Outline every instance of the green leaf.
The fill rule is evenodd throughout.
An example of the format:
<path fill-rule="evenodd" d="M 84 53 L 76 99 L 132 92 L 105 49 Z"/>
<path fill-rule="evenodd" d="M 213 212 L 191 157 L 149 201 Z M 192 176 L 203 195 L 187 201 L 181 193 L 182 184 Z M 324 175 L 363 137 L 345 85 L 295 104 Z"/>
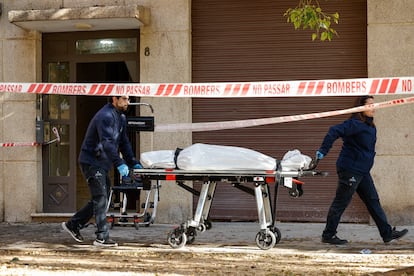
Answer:
<path fill-rule="evenodd" d="M 306 30 L 308 29 L 316 31 L 312 35 L 312 40 L 314 41 L 319 37 L 321 41 L 331 40 L 333 36 L 339 34 L 331 27 L 332 23 L 339 24 L 339 13 L 337 12 L 330 14 L 325 13 L 319 5 L 318 0 L 299 0 L 298 6 L 294 8 L 288 8 L 284 14 L 287 18 L 287 22 L 294 25 L 295 30 L 301 29 Z"/>
<path fill-rule="evenodd" d="M 295 21 L 294 24 L 295 29 L 299 29 L 301 24 L 299 21 Z"/>
<path fill-rule="evenodd" d="M 331 32 L 327 33 L 328 36 L 327 37 L 329 41 L 331 41 L 333 36 Z"/>

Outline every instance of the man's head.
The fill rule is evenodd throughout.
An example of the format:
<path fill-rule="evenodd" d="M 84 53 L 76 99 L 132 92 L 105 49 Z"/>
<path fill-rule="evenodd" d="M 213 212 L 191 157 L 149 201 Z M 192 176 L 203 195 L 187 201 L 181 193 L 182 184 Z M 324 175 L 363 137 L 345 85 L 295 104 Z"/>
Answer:
<path fill-rule="evenodd" d="M 114 107 L 120 111 L 126 112 L 125 111 L 127 110 L 129 103 L 129 96 L 113 96 L 112 99 L 112 103 Z"/>

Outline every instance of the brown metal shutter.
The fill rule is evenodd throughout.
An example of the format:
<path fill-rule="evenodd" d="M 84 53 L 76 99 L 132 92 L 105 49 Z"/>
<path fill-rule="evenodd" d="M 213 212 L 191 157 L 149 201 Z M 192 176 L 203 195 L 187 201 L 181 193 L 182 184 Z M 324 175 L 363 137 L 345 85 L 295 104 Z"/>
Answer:
<path fill-rule="evenodd" d="M 240 0 L 193 0 L 192 15 L 193 51 L 192 64 L 193 82 L 246 81 L 356 78 L 367 76 L 366 53 L 366 1 L 356 0 L 321 2 L 326 11 L 340 11 L 340 25 L 336 26 L 340 36 L 329 42 L 311 41 L 309 32 L 295 32 L 292 26 L 286 23 L 283 13 L 297 2 L 289 0 L 258 0 L 254 1 Z M 297 149 L 313 157 L 330 125 L 343 121 L 347 116 L 320 119 L 240 129 L 193 133 L 193 142 L 238 146 L 250 148 L 280 159 L 288 150 Z M 351 107 L 354 99 L 350 97 L 302 97 L 298 98 L 269 98 L 193 99 L 193 122 L 208 122 L 273 117 L 341 109 Z M 277 219 L 288 221 L 324 221 L 336 187 L 335 161 L 341 145 L 339 140 L 328 156 L 321 163 L 318 169 L 329 171 L 331 176 L 324 178 L 306 178 L 303 197 L 296 199 L 290 198 L 284 188 L 280 187 L 277 202 Z M 212 219 L 253 220 L 257 219 L 255 198 L 228 185 L 218 185 L 210 215 Z M 343 216 L 343 221 L 362 222 L 368 221 L 368 215 L 361 201 L 356 197 Z"/>

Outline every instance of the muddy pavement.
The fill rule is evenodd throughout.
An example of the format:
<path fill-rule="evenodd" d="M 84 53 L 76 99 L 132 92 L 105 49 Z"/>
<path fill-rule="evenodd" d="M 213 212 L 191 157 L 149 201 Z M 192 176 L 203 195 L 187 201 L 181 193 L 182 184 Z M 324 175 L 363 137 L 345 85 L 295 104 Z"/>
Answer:
<path fill-rule="evenodd" d="M 96 228 L 92 225 L 81 231 L 86 241 L 78 244 L 62 229 L 60 223 L 42 223 L 16 224 L 0 223 L 0 275 L 102 275 L 102 273 L 120 275 L 300 275 L 414 275 L 414 226 L 406 226 L 410 232 L 402 239 L 386 245 L 382 241 L 375 226 L 363 224 L 340 224 L 338 236 L 349 240 L 350 244 L 343 246 L 326 245 L 320 242 L 320 235 L 325 224 L 315 223 L 277 223 L 282 239 L 274 248 L 267 250 L 259 249 L 254 239 L 259 230 L 258 223 L 232 222 L 213 222 L 211 229 L 197 234 L 194 243 L 174 250 L 167 242 L 167 235 L 176 225 L 154 224 L 147 227 L 141 227 L 137 230 L 132 226 L 115 226 L 111 231 L 111 237 L 119 243 L 119 247 L 102 249 L 91 245 L 95 237 L 94 232 Z"/>

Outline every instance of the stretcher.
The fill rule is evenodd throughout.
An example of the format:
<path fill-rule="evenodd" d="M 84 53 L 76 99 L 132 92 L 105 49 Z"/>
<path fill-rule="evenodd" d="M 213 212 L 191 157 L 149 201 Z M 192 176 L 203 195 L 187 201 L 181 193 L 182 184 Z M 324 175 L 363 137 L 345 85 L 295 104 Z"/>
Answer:
<path fill-rule="evenodd" d="M 132 225 L 138 230 L 140 226 L 144 226 L 148 227 L 150 224 L 154 223 L 156 215 L 159 198 L 159 190 L 161 186 L 159 182 L 153 183 L 142 183 L 140 174 L 132 173 L 127 179 L 123 178 L 120 185 L 112 186 L 110 192 L 108 203 L 106 207 L 106 212 L 107 220 L 111 228 L 115 226 L 121 226 Z M 141 211 L 130 213 L 129 214 L 127 209 L 128 199 L 127 194 L 133 192 L 140 196 L 141 192 L 145 192 L 145 200 L 141 205 Z M 119 194 L 119 202 L 115 203 L 114 198 L 115 194 Z M 116 206 L 119 210 L 119 212 L 114 212 Z M 153 212 L 149 212 L 151 208 Z"/>
<path fill-rule="evenodd" d="M 117 225 L 125 226 L 126 225 L 132 225 L 138 230 L 140 226 L 146 226 L 147 227 L 155 221 L 158 203 L 159 201 L 159 190 L 161 186 L 159 183 L 142 183 L 140 175 L 130 171 L 130 175 L 126 178 L 120 178 L 120 185 L 111 186 L 110 194 L 106 208 L 107 220 L 111 228 Z M 129 131 L 144 132 L 154 132 L 154 116 L 129 116 L 127 119 L 127 127 Z M 137 211 L 132 213 L 127 213 L 128 195 L 127 194 L 133 192 L 140 198 L 141 192 L 145 192 L 145 201 L 141 205 L 141 212 Z M 152 114 L 154 113 L 154 109 L 150 104 L 137 102 L 139 103 L 129 103 L 130 106 L 145 106 L 150 108 Z M 115 195 L 119 195 L 119 202 L 114 202 Z M 115 206 L 120 212 L 115 212 Z M 152 212 L 148 210 L 152 208 Z"/>
<path fill-rule="evenodd" d="M 320 172 L 315 170 L 318 161 L 313 161 L 307 170 L 285 171 L 280 169 L 274 170 L 238 170 L 216 171 L 189 170 L 171 169 L 140 169 L 134 170 L 134 173 L 140 174 L 144 183 L 147 183 L 163 181 L 175 181 L 177 185 L 186 190 L 199 197 L 196 209 L 193 217 L 174 229 L 168 233 L 167 239 L 169 244 L 172 248 L 179 248 L 194 242 L 197 232 L 203 232 L 212 228 L 212 224 L 208 217 L 217 183 L 229 183 L 234 187 L 255 196 L 258 214 L 258 218 L 260 229 L 256 236 L 255 240 L 258 247 L 265 250 L 272 248 L 281 240 L 281 232 L 275 225 L 276 201 L 272 207 L 272 201 L 270 195 L 270 188 L 269 184 L 276 183 L 275 188 L 275 202 L 277 197 L 278 186 L 282 186 L 286 188 L 291 197 L 300 197 L 303 193 L 302 185 L 305 183 L 299 180 L 300 177 L 309 176 L 326 175 L 326 173 Z M 198 181 L 202 182 L 201 190 L 198 191 L 185 184 L 185 181 Z"/>

